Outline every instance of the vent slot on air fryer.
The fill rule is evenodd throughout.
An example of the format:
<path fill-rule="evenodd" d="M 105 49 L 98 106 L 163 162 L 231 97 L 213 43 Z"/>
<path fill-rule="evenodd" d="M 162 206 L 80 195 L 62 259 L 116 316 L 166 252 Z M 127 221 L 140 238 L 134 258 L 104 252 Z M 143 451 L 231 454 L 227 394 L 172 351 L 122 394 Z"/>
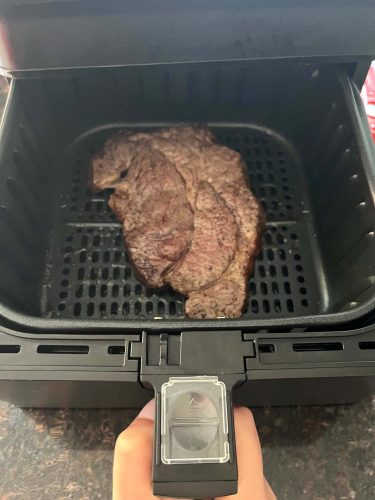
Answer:
<path fill-rule="evenodd" d="M 21 350 L 21 346 L 19 345 L 12 345 L 8 344 L 10 345 L 0 345 L 0 354 L 18 354 Z"/>
<path fill-rule="evenodd" d="M 343 343 L 339 342 L 327 342 L 319 343 L 315 342 L 313 343 L 297 343 L 293 344 L 293 350 L 296 352 L 306 352 L 327 351 L 339 351 L 344 349 Z"/>
<path fill-rule="evenodd" d="M 369 341 L 365 342 L 359 342 L 359 348 L 362 350 L 375 350 L 375 341 Z"/>
<path fill-rule="evenodd" d="M 37 352 L 40 354 L 89 354 L 89 346 L 81 345 L 67 345 L 61 344 L 63 345 L 39 345 L 37 348 Z"/>

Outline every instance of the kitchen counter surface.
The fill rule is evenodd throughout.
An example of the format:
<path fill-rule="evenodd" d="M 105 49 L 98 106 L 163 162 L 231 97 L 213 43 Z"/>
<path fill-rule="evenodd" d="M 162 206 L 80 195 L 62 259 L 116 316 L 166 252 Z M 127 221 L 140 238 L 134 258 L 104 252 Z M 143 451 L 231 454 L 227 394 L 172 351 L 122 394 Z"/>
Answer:
<path fill-rule="evenodd" d="M 111 499 L 111 472 L 114 446 L 116 437 L 138 413 L 134 410 L 23 410 L 2 402 L 0 406 L 0 496 L 1 500 L 10 499 L 34 500 L 71 499 L 78 500 Z M 375 498 L 375 455 L 374 416 L 375 406 L 372 400 L 349 406 L 260 408 L 253 410 L 262 443 L 266 475 L 280 500 L 369 500 Z"/>
<path fill-rule="evenodd" d="M 0 499 L 44 500 L 63 499 L 111 499 L 111 474 L 114 444 L 117 436 L 137 414 L 137 410 L 24 410 L 0 401 Z M 262 443 L 266 476 L 280 500 L 344 500 L 351 499 L 366 500 L 375 498 L 375 400 L 367 400 L 351 406 L 261 408 L 253 410 Z M 5 83 L 0 88 L 0 114 L 7 94 Z"/>

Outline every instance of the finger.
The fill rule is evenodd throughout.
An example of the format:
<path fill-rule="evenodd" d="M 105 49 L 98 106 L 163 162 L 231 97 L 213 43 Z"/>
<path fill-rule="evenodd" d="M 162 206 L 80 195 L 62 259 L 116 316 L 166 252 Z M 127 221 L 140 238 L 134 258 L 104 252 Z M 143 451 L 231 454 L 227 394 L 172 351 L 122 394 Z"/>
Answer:
<path fill-rule="evenodd" d="M 144 418 L 149 420 L 154 421 L 155 417 L 155 398 L 153 398 L 144 406 L 136 418 Z"/>
<path fill-rule="evenodd" d="M 238 470 L 238 494 L 227 497 L 221 497 L 216 500 L 270 500 L 275 497 L 270 496 L 269 490 L 267 488 L 263 473 L 263 465 L 261 448 L 258 435 L 253 417 L 250 410 L 243 407 L 239 407 L 234 409 L 234 418 L 236 442 L 236 446 Z"/>
<path fill-rule="evenodd" d="M 136 419 L 131 423 L 129 427 L 120 434 L 116 442 L 113 469 L 113 500 L 155 500 L 159 498 L 152 494 L 152 460 L 154 427 L 155 401 L 151 400 L 142 410 Z M 172 499 L 162 499 L 165 500 L 174 500 Z"/>
<path fill-rule="evenodd" d="M 152 493 L 151 472 L 152 464 L 153 431 L 154 425 L 152 421 L 144 418 L 136 418 L 128 428 L 120 434 L 116 442 L 114 458 L 113 475 L 113 500 L 150 500 L 155 498 Z"/>

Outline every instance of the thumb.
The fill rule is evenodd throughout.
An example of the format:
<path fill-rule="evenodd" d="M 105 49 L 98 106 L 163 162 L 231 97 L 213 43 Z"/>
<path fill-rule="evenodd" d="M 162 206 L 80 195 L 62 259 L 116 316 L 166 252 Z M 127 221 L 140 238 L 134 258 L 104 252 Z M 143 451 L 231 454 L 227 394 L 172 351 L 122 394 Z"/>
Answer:
<path fill-rule="evenodd" d="M 152 461 L 153 431 L 154 426 L 152 420 L 141 418 L 137 418 L 118 436 L 115 448 L 113 470 L 113 500 L 150 500 L 155 498 L 152 493 L 151 475 Z"/>
<path fill-rule="evenodd" d="M 153 448 L 154 426 L 155 403 L 154 399 L 147 404 L 133 422 L 121 433 L 117 439 L 115 449 L 113 471 L 113 500 L 158 500 L 159 497 L 154 496 L 152 492 L 152 460 Z M 165 500 L 174 500 L 172 499 L 162 499 Z"/>

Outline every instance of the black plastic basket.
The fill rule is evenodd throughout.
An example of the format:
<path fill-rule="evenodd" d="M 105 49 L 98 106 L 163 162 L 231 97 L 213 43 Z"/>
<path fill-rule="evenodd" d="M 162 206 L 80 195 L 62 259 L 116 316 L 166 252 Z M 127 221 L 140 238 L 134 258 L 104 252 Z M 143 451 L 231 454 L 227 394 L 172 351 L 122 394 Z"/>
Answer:
<path fill-rule="evenodd" d="M 267 327 L 271 326 L 335 324 L 354 319 L 371 311 L 375 305 L 374 168 L 369 132 L 363 128 L 362 109 L 357 88 L 335 66 L 276 63 L 239 64 L 103 69 L 55 78 L 13 80 L 2 132 L 0 160 L 2 166 L 0 188 L 0 313 L 30 331 L 36 328 L 74 329 L 175 328 Z M 125 252 L 119 223 L 106 204 L 110 192 L 92 193 L 88 186 L 90 158 L 110 134 L 119 129 L 150 130 L 180 122 L 208 124 L 223 143 L 241 152 L 246 161 L 251 185 L 264 208 L 267 224 L 254 275 L 249 282 L 249 300 L 244 314 L 238 319 L 189 320 L 184 317 L 184 299 L 171 290 L 150 291 L 137 281 Z"/>

